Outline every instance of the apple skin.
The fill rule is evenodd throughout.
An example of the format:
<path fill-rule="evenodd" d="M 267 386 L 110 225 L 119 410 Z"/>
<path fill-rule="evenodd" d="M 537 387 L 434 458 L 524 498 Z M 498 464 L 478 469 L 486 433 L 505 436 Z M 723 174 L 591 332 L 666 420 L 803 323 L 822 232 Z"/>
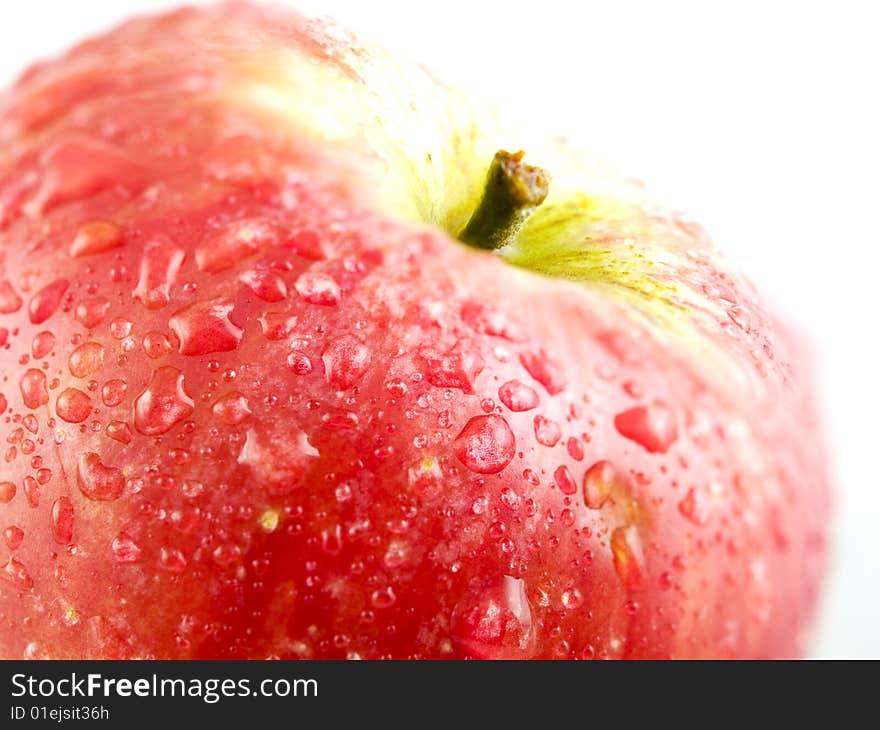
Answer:
<path fill-rule="evenodd" d="M 804 653 L 823 570 L 828 512 L 826 459 L 802 349 L 765 310 L 749 283 L 720 263 L 701 229 L 659 209 L 635 204 L 602 229 L 622 260 L 649 243 L 669 253 L 663 276 L 688 287 L 686 338 L 671 334 L 667 322 L 614 288 L 539 274 L 459 243 L 437 225 L 418 224 L 381 207 L 367 171 L 351 161 L 373 158 L 370 140 L 319 141 L 227 91 L 258 80 L 275 59 L 291 52 L 339 81 L 337 95 L 354 106 L 371 58 L 339 31 L 294 15 L 236 4 L 134 21 L 26 73 L 5 97 L 0 122 L 0 433 L 0 656 L 7 658 L 698 658 L 792 657 Z M 290 120 L 310 115 L 308 88 L 288 95 Z M 487 158 L 460 163 L 484 170 Z"/>

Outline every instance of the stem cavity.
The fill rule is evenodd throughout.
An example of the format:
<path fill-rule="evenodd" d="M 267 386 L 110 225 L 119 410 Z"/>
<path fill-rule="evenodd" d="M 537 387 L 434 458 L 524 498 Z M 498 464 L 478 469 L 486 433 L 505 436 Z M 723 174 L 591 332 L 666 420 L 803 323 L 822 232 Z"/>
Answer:
<path fill-rule="evenodd" d="M 461 241 L 478 248 L 492 250 L 504 247 L 515 239 L 525 222 L 548 195 L 550 176 L 544 169 L 522 163 L 524 152 L 511 153 L 501 150 L 496 153 L 488 171 L 482 198 L 471 218 L 458 236 Z"/>

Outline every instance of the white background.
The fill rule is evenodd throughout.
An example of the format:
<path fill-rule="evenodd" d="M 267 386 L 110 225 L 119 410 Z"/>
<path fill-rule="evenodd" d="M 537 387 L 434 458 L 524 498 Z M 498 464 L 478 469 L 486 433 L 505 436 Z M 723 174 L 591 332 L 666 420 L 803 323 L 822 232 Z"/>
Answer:
<path fill-rule="evenodd" d="M 435 69 L 440 76 L 546 116 L 548 132 L 567 133 L 629 175 L 646 180 L 657 198 L 692 214 L 709 228 L 718 246 L 747 271 L 779 309 L 810 335 L 819 354 L 839 484 L 833 569 L 815 646 L 816 657 L 880 657 L 880 475 L 880 407 L 878 361 L 880 265 L 880 113 L 878 109 L 879 42 L 871 2 L 751 2 L 721 3 L 531 0 L 527 3 L 438 0 L 428 3 L 369 0 L 301 0 L 297 6 L 314 14 L 330 14 L 353 29 Z M 5 85 L 31 60 L 50 54 L 133 13 L 176 5 L 165 0 L 30 0 L 0 5 L 0 84 Z"/>

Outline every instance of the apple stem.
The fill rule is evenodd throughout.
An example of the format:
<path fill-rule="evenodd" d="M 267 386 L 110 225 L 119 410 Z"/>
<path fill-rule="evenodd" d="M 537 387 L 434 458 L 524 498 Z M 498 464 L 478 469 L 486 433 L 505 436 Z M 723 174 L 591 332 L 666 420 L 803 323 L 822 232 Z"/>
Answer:
<path fill-rule="evenodd" d="M 511 153 L 501 150 L 496 153 L 488 171 L 482 198 L 475 211 L 458 237 L 463 242 L 482 249 L 492 250 L 502 248 L 513 241 L 526 221 L 547 196 L 549 187 L 549 174 L 543 169 L 522 163 L 524 152 Z"/>

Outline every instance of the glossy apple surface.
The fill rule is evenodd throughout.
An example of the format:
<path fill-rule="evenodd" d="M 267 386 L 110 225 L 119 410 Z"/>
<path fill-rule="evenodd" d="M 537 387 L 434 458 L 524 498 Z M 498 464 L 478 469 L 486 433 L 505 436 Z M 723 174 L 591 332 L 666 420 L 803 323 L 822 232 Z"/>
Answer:
<path fill-rule="evenodd" d="M 421 70 L 408 68 L 334 27 L 274 11 L 236 5 L 134 21 L 27 72 L 2 100 L 0 140 L 0 657 L 169 658 L 543 658 L 788 657 L 803 653 L 824 562 L 827 503 L 826 459 L 801 349 L 766 311 L 748 282 L 716 256 L 702 228 L 651 203 L 639 187 L 553 145 L 520 141 Z M 553 176 L 548 197 L 509 245 L 494 253 L 455 240 L 477 204 L 495 150 L 521 147 Z"/>

